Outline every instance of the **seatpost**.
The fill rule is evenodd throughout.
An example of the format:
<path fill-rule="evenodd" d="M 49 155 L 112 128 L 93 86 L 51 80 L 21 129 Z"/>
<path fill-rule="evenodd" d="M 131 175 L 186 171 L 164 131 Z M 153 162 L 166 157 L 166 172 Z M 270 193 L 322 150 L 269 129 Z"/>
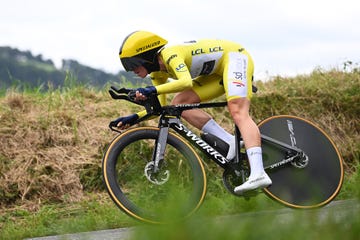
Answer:
<path fill-rule="evenodd" d="M 235 125 L 235 145 L 236 155 L 235 160 L 235 164 L 243 166 L 243 161 L 246 160 L 242 157 L 241 150 L 242 145 L 241 143 L 242 139 L 240 131 L 236 124 Z M 240 172 L 242 179 L 242 181 L 245 182 L 246 180 L 246 171 L 242 166 L 241 168 Z"/>
<path fill-rule="evenodd" d="M 240 147 L 241 134 L 239 130 L 239 129 L 235 123 L 235 132 L 234 130 L 235 136 L 235 150 L 236 152 L 235 163 L 240 163 L 241 159 L 242 160 L 240 156 L 242 155 L 240 155 L 241 145 Z"/>

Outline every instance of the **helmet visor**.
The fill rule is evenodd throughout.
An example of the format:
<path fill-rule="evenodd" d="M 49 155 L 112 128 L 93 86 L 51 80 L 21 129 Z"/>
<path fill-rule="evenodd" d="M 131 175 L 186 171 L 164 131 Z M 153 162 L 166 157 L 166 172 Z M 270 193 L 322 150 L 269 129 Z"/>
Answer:
<path fill-rule="evenodd" d="M 142 66 L 146 63 L 148 63 L 150 62 L 143 59 L 136 57 L 130 57 L 128 58 L 121 58 L 121 61 L 123 66 L 126 71 L 132 71 L 137 67 Z"/>

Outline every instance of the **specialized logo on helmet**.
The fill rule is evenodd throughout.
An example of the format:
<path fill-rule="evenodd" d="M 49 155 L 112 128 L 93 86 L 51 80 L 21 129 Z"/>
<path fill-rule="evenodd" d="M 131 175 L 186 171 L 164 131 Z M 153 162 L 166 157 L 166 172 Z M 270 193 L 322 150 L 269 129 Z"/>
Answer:
<path fill-rule="evenodd" d="M 136 51 L 137 53 L 142 52 L 150 48 L 153 48 L 159 45 L 160 45 L 161 42 L 160 41 L 156 41 L 156 42 L 151 43 L 144 46 L 136 49 Z"/>

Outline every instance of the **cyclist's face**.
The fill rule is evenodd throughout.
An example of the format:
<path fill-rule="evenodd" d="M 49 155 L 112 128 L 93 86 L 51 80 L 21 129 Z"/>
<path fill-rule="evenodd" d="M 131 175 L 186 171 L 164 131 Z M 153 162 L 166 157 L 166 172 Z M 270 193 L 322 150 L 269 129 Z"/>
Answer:
<path fill-rule="evenodd" d="M 137 75 L 142 78 L 145 78 L 146 77 L 148 73 L 146 69 L 144 68 L 146 67 L 141 66 L 137 66 L 139 67 L 134 68 L 133 72 Z"/>

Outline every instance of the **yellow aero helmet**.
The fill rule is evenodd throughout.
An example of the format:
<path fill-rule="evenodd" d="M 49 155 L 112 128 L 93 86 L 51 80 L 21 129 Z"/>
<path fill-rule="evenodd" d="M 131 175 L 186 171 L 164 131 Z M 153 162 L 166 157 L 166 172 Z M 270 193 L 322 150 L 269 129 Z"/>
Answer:
<path fill-rule="evenodd" d="M 149 73 L 155 71 L 159 68 L 156 56 L 161 48 L 168 43 L 168 41 L 157 35 L 153 33 L 145 31 L 137 31 L 128 35 L 123 42 L 120 48 L 119 55 L 121 61 L 126 71 L 131 71 L 135 68 L 139 66 L 143 66 L 147 69 Z"/>

